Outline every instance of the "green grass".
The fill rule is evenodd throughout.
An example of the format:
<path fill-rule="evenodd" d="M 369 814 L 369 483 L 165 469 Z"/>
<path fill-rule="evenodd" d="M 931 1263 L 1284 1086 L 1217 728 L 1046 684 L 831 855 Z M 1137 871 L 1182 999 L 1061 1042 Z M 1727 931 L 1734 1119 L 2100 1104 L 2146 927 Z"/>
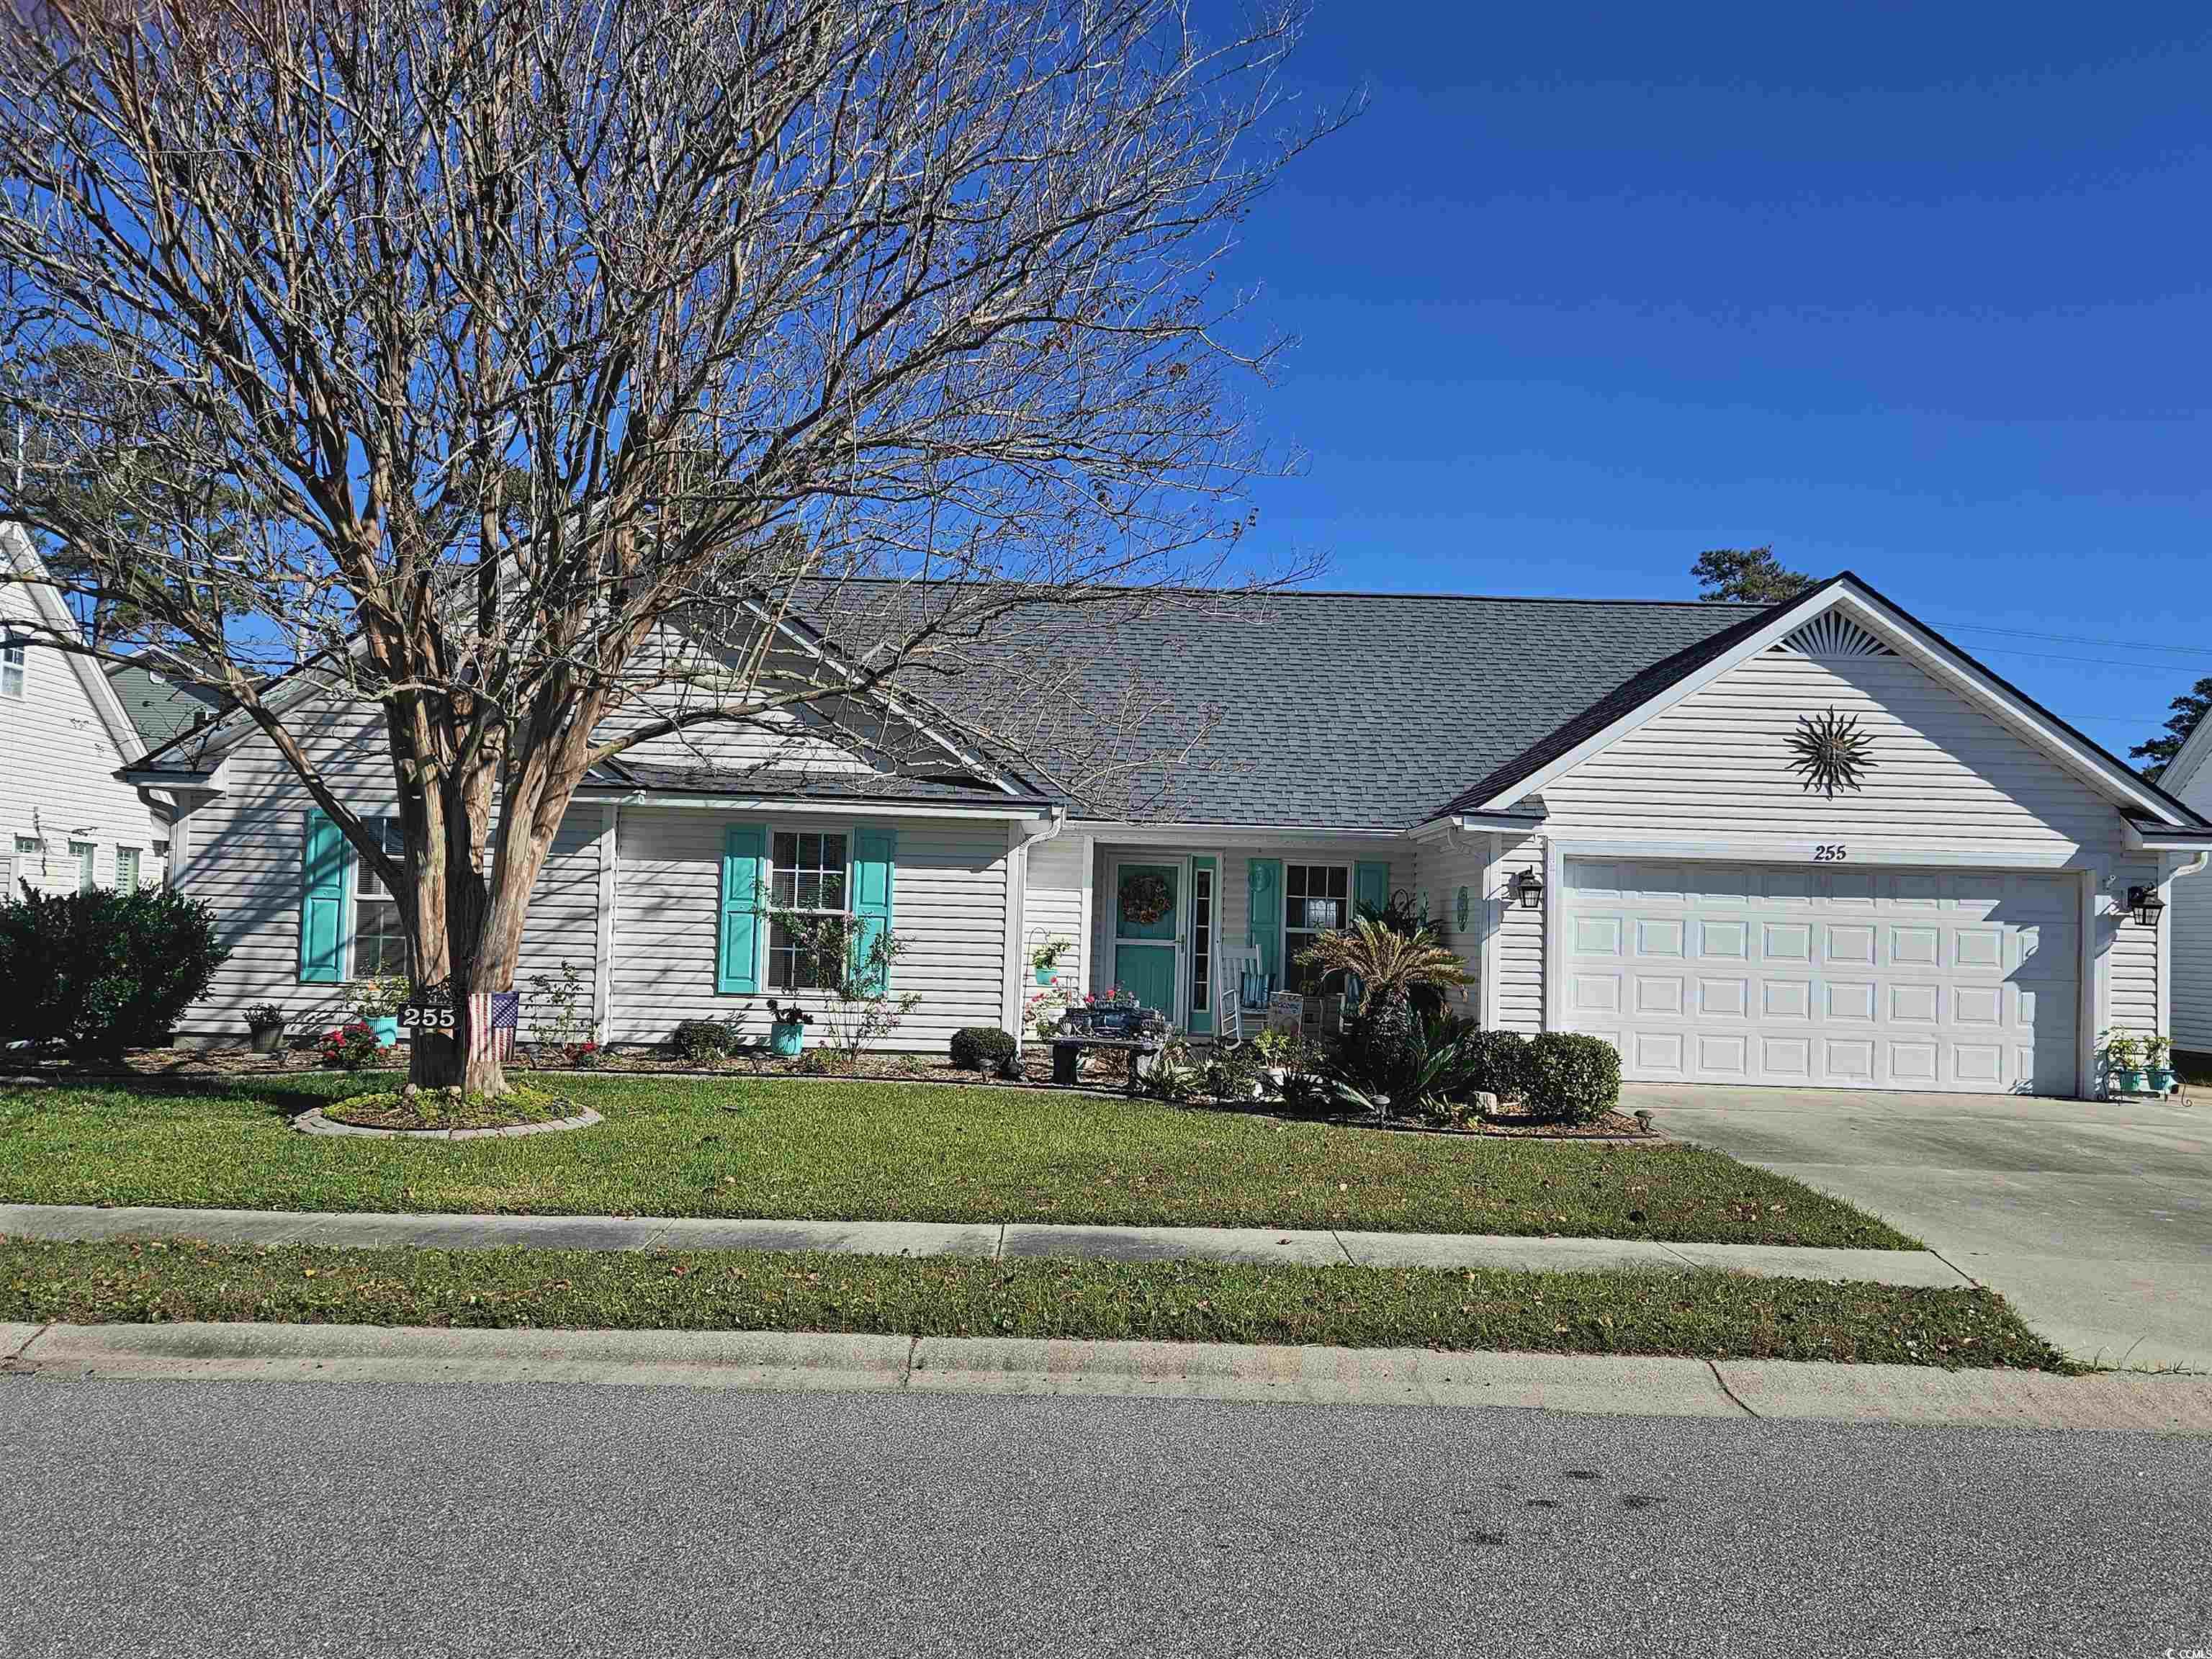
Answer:
<path fill-rule="evenodd" d="M 1907 1248 L 1912 1241 L 1838 1200 L 1702 1148 L 1435 1136 L 1279 1121 L 1257 1115 L 1045 1091 L 834 1082 L 544 1078 L 534 1083 L 601 1111 L 606 1121 L 582 1131 L 456 1143 L 307 1137 L 289 1129 L 289 1115 L 390 1082 L 332 1077 L 168 1091 L 106 1085 L 0 1091 L 0 1200 L 316 1210 L 1251 1225 L 1419 1231 L 1572 1235 L 1856 1247 Z"/>
<path fill-rule="evenodd" d="M 1711 1272 L 1560 1273 L 899 1257 L 798 1254 L 222 1247 L 191 1242 L 82 1244 L 0 1241 L 0 1320 L 83 1323 L 190 1320 L 554 1328 L 720 1329 L 1278 1343 L 1921 1364 L 1937 1366 L 2069 1367 L 1992 1292 L 1740 1277 Z"/>

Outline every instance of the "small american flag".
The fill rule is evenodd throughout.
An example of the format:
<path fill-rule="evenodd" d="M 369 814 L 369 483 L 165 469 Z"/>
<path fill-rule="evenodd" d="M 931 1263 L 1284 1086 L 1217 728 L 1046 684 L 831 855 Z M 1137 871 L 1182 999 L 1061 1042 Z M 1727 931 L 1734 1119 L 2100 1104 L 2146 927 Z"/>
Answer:
<path fill-rule="evenodd" d="M 510 991 L 500 993 L 474 993 L 470 999 L 468 1025 L 471 1058 L 489 1051 L 503 1062 L 512 1058 L 519 1024 L 520 993 Z"/>

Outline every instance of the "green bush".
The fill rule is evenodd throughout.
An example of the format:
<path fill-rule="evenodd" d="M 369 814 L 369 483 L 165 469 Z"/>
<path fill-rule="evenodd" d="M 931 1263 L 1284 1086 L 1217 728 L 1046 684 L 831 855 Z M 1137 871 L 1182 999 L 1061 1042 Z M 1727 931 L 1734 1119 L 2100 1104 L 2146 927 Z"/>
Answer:
<path fill-rule="evenodd" d="M 129 1048 L 161 1043 L 188 1006 L 205 996 L 215 970 L 231 953 L 218 941 L 212 910 L 204 903 L 160 888 L 123 891 L 105 889 L 52 896 L 33 893 L 26 886 L 22 898 L 0 903 L 0 1040 L 62 1043 L 74 1054 L 114 1059 Z"/>
<path fill-rule="evenodd" d="M 1015 1037 L 998 1027 L 977 1025 L 957 1030 L 950 1042 L 951 1064 L 958 1068 L 980 1071 L 993 1069 L 1018 1054 L 1018 1046 Z"/>
<path fill-rule="evenodd" d="M 1478 1030 L 1467 1033 L 1462 1042 L 1468 1054 L 1466 1093 L 1487 1091 L 1504 1100 L 1521 1098 L 1527 1092 L 1529 1073 L 1529 1040 L 1510 1030 Z"/>
<path fill-rule="evenodd" d="M 679 1023 L 673 1032 L 672 1045 L 681 1058 L 702 1064 L 726 1057 L 743 1046 L 743 1038 L 734 1020 L 687 1019 Z"/>
<path fill-rule="evenodd" d="M 1338 1057 L 1346 1079 L 1364 1093 L 1396 1095 L 1419 1073 L 1426 1056 L 1423 1024 L 1409 1000 L 1401 996 L 1370 996 L 1348 1022 Z"/>
<path fill-rule="evenodd" d="M 1522 1098 L 1533 1111 L 1577 1123 L 1593 1121 L 1618 1103 L 1621 1080 L 1620 1060 L 1617 1050 L 1603 1039 L 1577 1034 L 1547 1031 L 1528 1040 L 1528 1078 Z"/>

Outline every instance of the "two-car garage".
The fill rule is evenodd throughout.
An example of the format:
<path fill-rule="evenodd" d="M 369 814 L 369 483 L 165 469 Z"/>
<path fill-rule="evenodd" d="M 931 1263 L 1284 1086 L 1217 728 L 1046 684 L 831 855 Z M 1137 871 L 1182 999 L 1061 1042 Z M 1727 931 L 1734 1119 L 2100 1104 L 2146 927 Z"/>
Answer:
<path fill-rule="evenodd" d="M 2081 890 L 2073 874 L 1870 866 L 1711 863 L 1570 857 L 1564 860 L 1566 1024 L 1616 1044 L 1630 1079 L 1958 1091 L 2075 1092 L 2078 1079 Z"/>

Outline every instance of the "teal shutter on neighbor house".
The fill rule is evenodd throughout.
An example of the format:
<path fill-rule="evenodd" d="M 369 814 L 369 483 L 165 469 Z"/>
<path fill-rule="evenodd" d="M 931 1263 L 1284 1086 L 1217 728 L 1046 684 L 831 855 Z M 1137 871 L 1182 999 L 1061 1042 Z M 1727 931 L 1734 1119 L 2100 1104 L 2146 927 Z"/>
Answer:
<path fill-rule="evenodd" d="M 1279 859 L 1254 859 L 1248 861 L 1248 945 L 1260 952 L 1261 971 L 1267 975 L 1271 989 L 1282 989 L 1285 984 L 1282 959 L 1283 925 L 1283 866 Z"/>
<path fill-rule="evenodd" d="M 758 824 L 733 824 L 726 829 L 720 902 L 716 972 L 717 994 L 756 994 L 759 987 L 758 937 L 762 866 L 764 855 L 764 830 Z"/>
<path fill-rule="evenodd" d="M 896 842 L 896 830 L 871 828 L 860 830 L 855 836 L 853 865 L 853 909 L 855 923 L 854 943 L 855 969 L 866 961 L 877 941 L 892 929 L 893 895 Z M 870 984 L 863 988 L 878 992 L 886 988 Z"/>
<path fill-rule="evenodd" d="M 345 838 L 336 824 L 318 809 L 305 813 L 299 925 L 299 979 L 302 983 L 336 984 L 343 979 L 346 909 L 351 862 Z"/>

